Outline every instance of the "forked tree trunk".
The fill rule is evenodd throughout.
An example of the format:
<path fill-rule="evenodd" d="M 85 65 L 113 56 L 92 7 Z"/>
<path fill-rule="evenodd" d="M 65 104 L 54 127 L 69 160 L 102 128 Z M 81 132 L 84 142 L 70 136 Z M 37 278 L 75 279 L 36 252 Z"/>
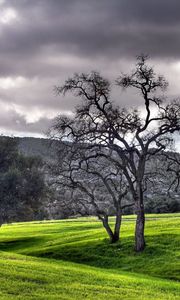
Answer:
<path fill-rule="evenodd" d="M 144 236 L 145 220 L 144 206 L 143 199 L 143 194 L 141 188 L 139 190 L 138 196 L 135 202 L 136 214 L 137 216 L 135 230 L 135 251 L 138 252 L 142 252 L 145 248 L 145 238 Z"/>
<path fill-rule="evenodd" d="M 113 236 L 114 238 L 113 232 L 110 226 L 109 225 L 108 221 L 108 217 L 104 217 L 102 220 L 103 225 L 109 237 L 111 243 L 113 243 Z"/>
<path fill-rule="evenodd" d="M 115 242 L 119 241 L 120 237 L 120 231 L 121 225 L 122 215 L 121 211 L 118 211 L 116 215 L 115 225 L 114 230 L 114 242 Z"/>
<path fill-rule="evenodd" d="M 112 230 L 110 226 L 108 221 L 108 217 L 104 217 L 102 220 L 103 225 L 106 230 L 106 231 L 108 234 L 110 241 L 110 243 L 114 243 L 118 241 L 119 241 L 120 235 L 120 230 L 122 215 L 120 212 L 117 212 L 115 223 L 114 232 Z"/>

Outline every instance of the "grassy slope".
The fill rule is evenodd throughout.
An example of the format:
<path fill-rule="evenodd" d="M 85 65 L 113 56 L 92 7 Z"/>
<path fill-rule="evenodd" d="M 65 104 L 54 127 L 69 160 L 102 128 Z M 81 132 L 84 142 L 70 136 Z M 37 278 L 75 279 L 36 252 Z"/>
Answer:
<path fill-rule="evenodd" d="M 148 218 L 146 229 L 146 237 L 148 246 L 143 254 L 135 254 L 132 248 L 133 241 L 134 219 L 125 218 L 122 229 L 122 239 L 121 244 L 113 245 L 109 245 L 107 240 L 103 240 L 106 236 L 102 228 L 101 224 L 94 219 L 83 219 L 53 222 L 27 223 L 16 224 L 3 226 L 0 232 L 0 248 L 1 252 L 0 261 L 0 299 L 49 299 L 95 299 L 141 299 L 179 299 L 178 270 L 178 226 L 180 223 L 180 215 L 162 215 L 160 218 L 154 215 Z"/>

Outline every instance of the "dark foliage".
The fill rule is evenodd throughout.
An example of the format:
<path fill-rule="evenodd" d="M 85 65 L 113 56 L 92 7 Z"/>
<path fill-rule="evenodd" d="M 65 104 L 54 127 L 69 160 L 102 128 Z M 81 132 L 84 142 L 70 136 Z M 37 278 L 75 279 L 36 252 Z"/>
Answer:
<path fill-rule="evenodd" d="M 19 154 L 17 146 L 18 146 L 16 139 L 5 137 L 1 137 L 0 142 L 0 163 L 1 161 L 0 170 L 0 224 L 5 222 L 18 221 L 23 221 L 35 219 L 40 217 L 43 198 L 45 197 L 46 189 L 43 172 L 42 171 L 42 162 L 40 158 L 34 157 L 26 157 L 21 154 Z"/>

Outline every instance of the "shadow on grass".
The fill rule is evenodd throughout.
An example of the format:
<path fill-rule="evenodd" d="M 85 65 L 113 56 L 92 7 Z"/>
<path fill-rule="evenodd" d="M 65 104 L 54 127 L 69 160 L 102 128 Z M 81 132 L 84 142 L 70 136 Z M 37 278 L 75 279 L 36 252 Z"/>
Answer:
<path fill-rule="evenodd" d="M 30 256 L 41 257 L 49 259 L 63 260 L 98 267 L 111 269 L 128 271 L 155 276 L 168 279 L 178 280 L 179 276 L 179 269 L 177 261 L 178 257 L 178 248 L 179 242 L 178 235 L 174 234 L 163 234 L 146 236 L 147 246 L 144 252 L 139 254 L 134 252 L 133 246 L 134 242 L 133 236 L 123 237 L 120 242 L 111 245 L 108 240 L 95 239 L 91 241 L 86 240 L 74 241 L 72 238 L 72 243 L 62 244 L 57 240 L 54 244 L 50 241 L 44 241 L 42 237 L 33 237 L 10 240 L 5 241 L 0 243 L 0 250 L 9 252 L 13 251 L 19 253 L 25 254 Z"/>
<path fill-rule="evenodd" d="M 36 245 L 41 242 L 41 238 L 37 237 L 26 237 L 17 239 L 11 239 L 1 242 L 0 243 L 0 251 L 5 251 L 10 252 L 14 251 L 15 252 L 19 250 L 23 250 L 25 248 L 29 248 Z"/>
<path fill-rule="evenodd" d="M 177 234 L 160 234 L 147 237 L 147 247 L 143 253 L 135 253 L 133 247 L 134 241 L 133 237 L 122 238 L 121 243 L 109 244 L 109 240 L 80 241 L 80 242 L 64 244 L 63 245 L 59 244 L 53 245 L 37 251 L 29 253 L 29 255 L 48 258 L 58 259 L 68 261 L 99 267 L 119 270 L 123 270 L 146 274 L 174 280 L 178 280 L 179 276 L 179 268 L 177 263 L 178 255 L 179 240 Z"/>

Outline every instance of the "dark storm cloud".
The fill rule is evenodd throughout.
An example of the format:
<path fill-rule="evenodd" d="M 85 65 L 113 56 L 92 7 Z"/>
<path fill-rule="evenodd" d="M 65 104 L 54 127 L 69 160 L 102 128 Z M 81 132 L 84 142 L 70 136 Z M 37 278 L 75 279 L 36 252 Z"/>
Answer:
<path fill-rule="evenodd" d="M 34 124 L 34 130 L 42 131 L 41 126 L 44 128 L 48 121 L 42 124 L 42 120 L 46 120 L 46 113 L 49 119 L 51 110 L 53 118 L 55 111 L 68 112 L 74 105 L 74 99 L 57 101 L 53 93 L 53 85 L 63 82 L 65 78 L 75 72 L 88 71 L 95 69 L 114 78 L 122 66 L 126 70 L 137 55 L 141 53 L 148 53 L 157 63 L 170 61 L 174 62 L 180 59 L 180 0 L 153 0 L 149 1 L 141 0 L 57 0 L 0 0 L 0 78 L 9 78 L 13 81 L 18 77 L 22 77 L 26 80 L 18 87 L 0 89 L 0 101 L 5 104 L 18 105 L 26 117 L 28 112 L 37 109 L 41 122 Z M 8 9 L 14 9 L 18 16 L 11 22 L 1 22 L 2 16 Z M 28 127 L 24 118 L 17 127 L 21 131 Z M 6 125 L 4 120 L 4 126 L 10 128 L 13 122 L 8 121 L 8 110 L 6 110 L 7 116 Z M 134 103 L 135 97 L 127 103 Z M 0 126 L 3 127 L 2 120 Z M 19 112 L 14 110 L 15 114 Z"/>
<path fill-rule="evenodd" d="M 17 23 L 15 27 L 6 27 L 2 34 L 1 53 L 13 54 L 13 58 L 23 59 L 32 55 L 39 57 L 49 47 L 55 48 L 56 51 L 72 53 L 77 55 L 102 56 L 108 57 L 112 54 L 112 59 L 121 55 L 128 56 L 135 55 L 140 51 L 153 55 L 162 57 L 163 56 L 179 57 L 180 49 L 180 1 L 176 0 L 156 0 L 151 1 L 137 0 L 115 0 L 109 1 L 105 0 L 93 1 L 76 0 L 70 1 L 40 0 L 32 1 L 12 1 L 5 1 L 5 6 L 12 6 L 17 10 L 21 18 L 21 22 Z"/>

